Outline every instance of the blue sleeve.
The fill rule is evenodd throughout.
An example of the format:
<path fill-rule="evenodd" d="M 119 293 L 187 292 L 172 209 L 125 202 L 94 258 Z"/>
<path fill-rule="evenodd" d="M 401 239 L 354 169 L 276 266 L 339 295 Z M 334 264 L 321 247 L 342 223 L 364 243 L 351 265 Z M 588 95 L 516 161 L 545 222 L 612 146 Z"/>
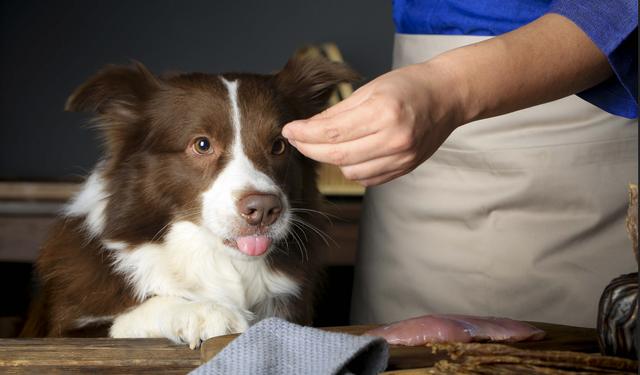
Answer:
<path fill-rule="evenodd" d="M 582 29 L 606 56 L 614 73 L 610 79 L 596 86 L 578 94 L 582 98 L 610 113 L 629 118 L 638 118 L 638 41 L 637 37 L 638 17 L 638 0 L 553 0 L 548 13 L 557 13 L 569 19 Z"/>

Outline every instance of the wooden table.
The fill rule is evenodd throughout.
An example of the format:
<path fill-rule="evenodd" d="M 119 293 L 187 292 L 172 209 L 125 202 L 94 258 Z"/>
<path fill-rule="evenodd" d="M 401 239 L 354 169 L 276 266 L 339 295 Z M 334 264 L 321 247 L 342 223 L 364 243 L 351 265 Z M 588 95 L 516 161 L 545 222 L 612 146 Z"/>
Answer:
<path fill-rule="evenodd" d="M 544 323 L 532 323 L 532 324 L 546 332 L 546 338 L 540 341 L 536 341 L 508 344 L 512 346 L 523 349 L 579 351 L 586 353 L 599 353 L 596 330 L 592 329 Z M 442 353 L 433 354 L 431 348 L 421 347 L 391 346 L 390 351 L 390 356 L 388 364 L 388 370 L 407 369 L 429 367 L 445 357 Z M 203 359 L 207 360 L 213 357 L 238 335 L 227 335 L 210 339 L 205 342 L 201 349 Z M 376 326 L 350 326 L 348 327 L 331 327 L 323 329 L 331 331 L 348 333 L 358 335 Z"/>
<path fill-rule="evenodd" d="M 85 338 L 41 339 L 0 339 L 0 373 L 19 374 L 46 374 L 69 373 L 114 374 L 185 374 L 214 356 L 238 335 L 227 335 L 210 339 L 198 350 L 191 350 L 183 345 L 175 345 L 163 339 L 91 339 Z M 531 349 L 560 350 L 569 350 L 585 352 L 598 352 L 595 330 L 542 323 L 533 323 L 547 332 L 547 338 L 541 341 L 512 344 L 517 347 Z M 395 346 L 390 349 L 389 370 L 425 367 L 430 366 L 443 357 L 433 354 L 427 347 L 415 347 L 411 348 Z M 324 328 L 331 331 L 359 334 L 374 326 L 350 326 L 344 327 Z"/>
<path fill-rule="evenodd" d="M 186 345 L 175 345 L 164 339 L 53 338 L 48 339 L 0 339 L 0 374 L 6 374 L 130 374 L 185 374 L 203 363 L 199 350 L 190 350 Z"/>

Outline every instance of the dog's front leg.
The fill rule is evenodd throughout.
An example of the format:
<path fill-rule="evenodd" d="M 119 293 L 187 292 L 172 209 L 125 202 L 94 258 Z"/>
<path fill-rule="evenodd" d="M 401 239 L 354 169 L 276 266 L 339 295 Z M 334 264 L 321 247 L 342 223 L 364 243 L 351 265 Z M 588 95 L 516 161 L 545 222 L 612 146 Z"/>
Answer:
<path fill-rule="evenodd" d="M 193 349 L 199 346 L 201 342 L 211 337 L 231 333 L 242 332 L 248 328 L 251 317 L 248 312 L 223 306 L 212 302 L 197 302 L 189 301 L 179 297 L 165 296 L 156 296 L 150 298 L 138 306 L 116 317 L 110 331 L 110 336 L 114 338 L 167 338 L 177 343 L 186 343 Z"/>

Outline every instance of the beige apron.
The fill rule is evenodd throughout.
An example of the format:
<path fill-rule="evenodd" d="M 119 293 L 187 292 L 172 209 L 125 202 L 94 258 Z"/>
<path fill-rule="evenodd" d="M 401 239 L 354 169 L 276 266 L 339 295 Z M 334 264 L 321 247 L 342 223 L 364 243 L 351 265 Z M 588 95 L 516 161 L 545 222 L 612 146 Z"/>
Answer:
<path fill-rule="evenodd" d="M 614 276 L 637 270 L 624 224 L 628 183 L 637 181 L 638 122 L 611 115 L 573 95 L 557 101 L 466 125 L 456 130 L 434 155 L 411 173 L 384 185 L 368 189 L 365 196 L 352 304 L 352 323 L 382 323 L 429 313 L 453 313 L 502 316 L 525 320 L 551 322 L 589 327 L 595 326 L 598 300 L 603 289 Z M 456 36 L 396 35 L 394 50 L 394 68 L 426 60 L 447 50 L 485 39 L 481 37 Z"/>

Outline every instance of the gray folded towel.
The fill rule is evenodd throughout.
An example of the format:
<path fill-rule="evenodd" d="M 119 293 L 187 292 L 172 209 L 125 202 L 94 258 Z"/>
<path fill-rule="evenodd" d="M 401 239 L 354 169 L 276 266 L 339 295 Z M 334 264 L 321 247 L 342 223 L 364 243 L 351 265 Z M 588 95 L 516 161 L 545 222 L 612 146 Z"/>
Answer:
<path fill-rule="evenodd" d="M 254 325 L 233 341 L 212 359 L 193 371 L 191 375 L 214 375 L 245 374 L 249 375 L 264 374 L 312 374 L 325 375 L 336 374 L 378 374 L 386 369 L 388 357 L 388 346 L 384 339 L 371 336 L 357 336 L 340 333 L 328 332 L 313 328 L 300 326 L 278 318 L 268 318 Z"/>

